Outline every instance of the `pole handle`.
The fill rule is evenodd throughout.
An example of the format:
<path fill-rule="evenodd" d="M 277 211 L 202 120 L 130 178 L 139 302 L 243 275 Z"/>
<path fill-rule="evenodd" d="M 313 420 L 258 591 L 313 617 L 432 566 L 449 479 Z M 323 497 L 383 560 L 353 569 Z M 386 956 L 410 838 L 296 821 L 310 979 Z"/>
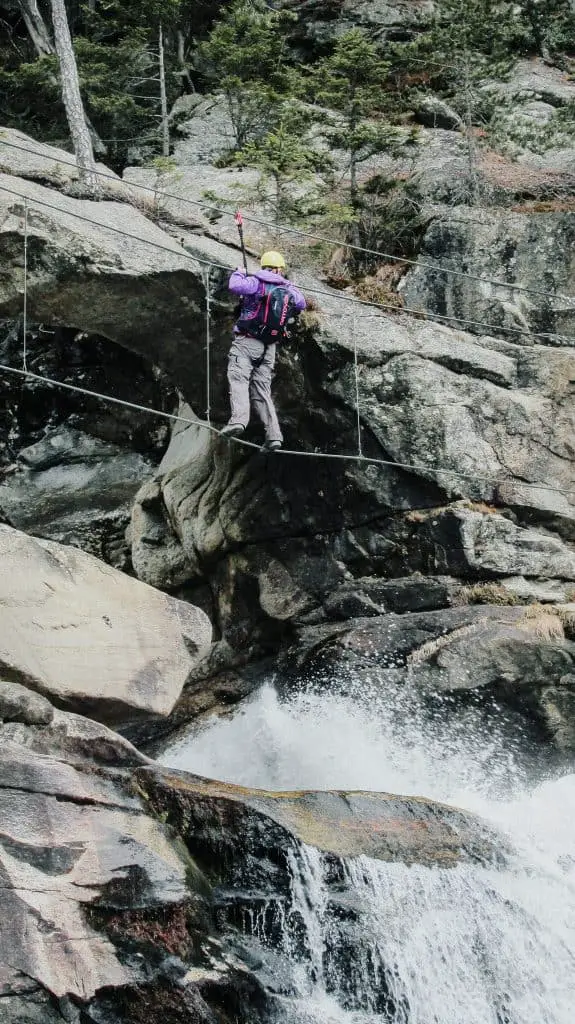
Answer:
<path fill-rule="evenodd" d="M 242 253 L 244 268 L 247 275 L 248 273 L 247 257 L 246 253 L 243 232 L 243 217 L 241 212 L 238 208 L 234 217 L 238 230 Z"/>

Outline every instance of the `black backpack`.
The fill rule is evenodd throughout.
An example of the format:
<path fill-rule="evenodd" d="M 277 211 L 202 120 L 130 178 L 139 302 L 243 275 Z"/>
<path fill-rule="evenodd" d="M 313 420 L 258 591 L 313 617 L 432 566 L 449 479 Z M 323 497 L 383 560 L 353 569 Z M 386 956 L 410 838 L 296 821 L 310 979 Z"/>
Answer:
<path fill-rule="evenodd" d="M 284 285 L 262 282 L 264 290 L 260 298 L 258 307 L 252 315 L 247 317 L 240 316 L 237 326 L 240 332 L 262 341 L 266 345 L 285 340 L 289 335 L 289 328 L 294 322 L 297 312 L 295 302 L 289 287 Z"/>

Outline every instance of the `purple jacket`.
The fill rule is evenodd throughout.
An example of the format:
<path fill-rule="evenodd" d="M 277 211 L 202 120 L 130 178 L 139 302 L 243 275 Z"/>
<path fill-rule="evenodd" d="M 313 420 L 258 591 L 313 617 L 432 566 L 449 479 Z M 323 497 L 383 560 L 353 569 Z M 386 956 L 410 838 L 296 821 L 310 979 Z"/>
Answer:
<path fill-rule="evenodd" d="M 306 309 L 306 301 L 302 293 L 288 280 L 281 275 L 271 271 L 265 270 L 258 271 L 252 275 L 246 275 L 243 271 L 238 269 L 231 274 L 228 287 L 230 291 L 244 300 L 242 304 L 242 317 L 249 318 L 250 314 L 255 314 L 263 292 L 262 283 L 269 283 L 287 286 L 293 297 L 298 313 Z M 239 334 L 237 324 L 233 330 Z"/>

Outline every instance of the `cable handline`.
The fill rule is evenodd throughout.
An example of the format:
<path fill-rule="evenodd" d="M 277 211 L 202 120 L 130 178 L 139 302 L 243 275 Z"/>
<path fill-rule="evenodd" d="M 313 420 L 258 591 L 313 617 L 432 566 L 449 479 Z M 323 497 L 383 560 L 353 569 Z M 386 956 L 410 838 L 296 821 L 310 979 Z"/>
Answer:
<path fill-rule="evenodd" d="M 23 368 L 27 371 L 27 288 L 28 266 L 28 200 L 26 200 L 24 206 L 24 275 L 23 314 Z"/>
<path fill-rule="evenodd" d="M 456 276 L 497 287 L 545 298 L 549 300 L 550 296 L 548 292 L 465 272 L 439 266 L 365 247 L 353 243 L 331 238 L 291 226 L 275 224 L 267 220 L 246 214 L 245 219 L 283 234 L 295 234 L 317 241 L 378 257 L 383 259 L 432 271 L 448 276 Z M 225 209 L 219 206 L 167 192 L 162 192 L 163 197 L 194 206 L 206 211 L 215 212 L 222 216 L 235 217 L 235 211 Z M 121 179 L 110 173 L 104 173 L 96 170 L 95 174 L 100 178 L 111 181 L 126 188 L 135 188 L 155 195 L 158 191 L 152 187 Z M 0 139 L 0 144 L 36 156 L 43 156 L 36 150 L 31 150 L 13 143 Z M 553 298 L 575 305 L 575 297 L 554 293 Z M 72 161 L 57 160 L 53 157 L 48 157 L 54 162 L 77 169 L 77 163 Z"/>
<path fill-rule="evenodd" d="M 503 332 L 525 336 L 531 338 L 556 339 L 569 345 L 575 345 L 575 338 L 553 332 L 532 332 L 523 328 L 509 327 L 452 316 L 424 311 L 410 307 L 398 307 L 390 303 L 370 302 L 339 292 L 305 286 L 308 293 L 363 306 L 369 308 L 393 311 L 396 315 L 401 313 L 410 314 L 428 321 L 437 320 L 481 327 L 497 332 Z M 172 256 L 179 256 L 193 261 L 197 264 L 230 273 L 230 267 L 201 257 L 181 246 L 177 249 L 142 237 L 118 227 L 87 217 L 81 213 L 65 210 L 65 214 L 80 221 L 111 232 L 168 253 Z M 62 214 L 62 208 L 44 200 L 35 198 L 30 200 L 26 193 L 19 192 L 4 185 L 0 185 L 0 190 L 21 199 L 28 200 L 38 205 Z M 332 317 L 345 316 L 348 314 L 329 313 Z"/>
<path fill-rule="evenodd" d="M 210 270 L 209 267 L 206 271 L 204 279 L 205 295 L 206 323 L 205 331 L 206 339 L 206 418 L 207 424 L 211 426 L 211 362 L 210 358 L 211 338 L 211 293 Z"/>
<path fill-rule="evenodd" d="M 301 451 L 282 448 L 274 453 L 273 457 L 288 456 L 334 460 L 384 466 L 407 471 L 446 475 L 473 482 L 483 481 L 490 485 L 494 490 L 506 484 L 514 484 L 521 488 L 527 487 L 545 490 L 565 496 L 575 494 L 575 490 L 569 490 L 542 483 L 524 481 L 511 477 L 494 484 L 491 478 L 476 474 L 468 474 L 445 468 L 438 468 L 423 464 L 407 463 L 355 454 Z M 197 418 L 193 419 L 174 413 L 170 413 L 113 396 L 56 380 L 30 371 L 13 367 L 0 363 L 0 371 L 36 381 L 107 402 L 191 426 L 207 430 L 216 435 L 221 436 L 221 430 Z M 226 441 L 261 452 L 261 446 L 253 442 L 240 438 L 226 437 Z"/>

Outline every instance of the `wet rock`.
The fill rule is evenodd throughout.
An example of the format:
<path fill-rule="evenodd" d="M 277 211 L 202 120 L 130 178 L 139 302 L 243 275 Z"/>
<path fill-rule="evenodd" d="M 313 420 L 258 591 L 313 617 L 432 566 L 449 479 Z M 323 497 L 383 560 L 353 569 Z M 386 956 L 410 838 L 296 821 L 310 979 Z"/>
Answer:
<path fill-rule="evenodd" d="M 59 999 L 69 994 L 85 1001 L 104 985 L 124 985 L 130 976 L 116 956 L 113 946 L 86 923 L 82 905 L 94 901 L 116 877 L 126 879 L 125 890 L 130 893 L 128 861 L 141 866 L 144 902 L 154 894 L 167 902 L 187 897 L 184 865 L 177 859 L 159 825 L 133 813 L 134 802 L 113 792 L 110 785 L 83 777 L 78 771 L 52 758 L 35 755 L 28 749 L 4 747 L 2 756 L 0 872 L 2 876 L 2 917 L 4 922 L 0 942 L 0 963 L 10 965 L 11 977 L 5 983 L 4 994 L 9 994 L 16 974 L 24 975 Z"/>
<path fill-rule="evenodd" d="M 347 619 L 357 617 L 377 616 L 383 614 L 386 610 L 382 603 L 377 603 L 366 593 L 355 587 L 348 586 L 340 589 L 325 601 L 324 609 L 329 619 Z"/>
<path fill-rule="evenodd" d="M 28 713 L 19 717 L 0 715 L 4 720 L 2 735 L 8 742 L 42 755 L 58 756 L 77 765 L 83 762 L 92 765 L 105 765 L 116 769 L 134 767 L 149 763 L 149 758 L 138 750 L 126 739 L 118 733 L 102 724 L 83 716 L 61 711 L 51 706 L 47 700 L 16 684 L 1 684 L 0 699 L 0 708 L 5 705 L 5 690 L 9 693 L 16 689 L 31 701 L 39 701 L 44 703 L 44 715 L 35 714 L 36 721 L 32 721 L 32 716 Z"/>
<path fill-rule="evenodd" d="M 86 336 L 72 330 L 58 330 L 30 324 L 27 339 L 27 359 L 38 374 L 70 385 L 142 405 L 142 411 L 35 380 L 4 374 L 0 383 L 0 515 L 9 525 L 59 542 L 72 544 L 120 569 L 131 571 L 130 552 L 125 535 L 134 494 L 160 461 L 168 439 L 168 425 L 163 419 L 145 414 L 146 407 L 171 411 L 176 396 L 164 377 L 141 358 L 99 337 Z M 0 363 L 20 367 L 23 359 L 22 338 L 16 321 L 0 341 Z"/>
<path fill-rule="evenodd" d="M 270 793 L 204 779 L 184 773 L 155 768 L 142 768 L 135 773 L 138 783 L 158 812 L 167 814 L 211 879 L 226 884 L 238 876 L 252 862 L 259 878 L 265 877 L 267 860 L 281 868 L 282 855 L 301 842 L 339 858 L 366 856 L 381 860 L 446 865 L 468 858 L 474 859 L 488 856 L 491 842 L 488 828 L 462 811 L 419 798 L 402 798 L 387 794 L 323 792 Z"/>
<path fill-rule="evenodd" d="M 131 769 L 148 761 L 113 732 L 88 720 L 56 711 L 52 722 L 43 724 L 0 723 L 0 913 L 0 1021 L 4 1024 L 78 1024 L 82 1021 L 143 1024 L 162 1019 L 168 1011 L 176 1018 L 211 1024 L 225 1020 L 225 1007 L 242 1024 L 259 1020 L 257 1005 L 262 998 L 261 987 L 242 959 L 232 952 L 227 936 L 219 936 L 212 916 L 210 886 L 173 830 L 158 820 L 134 787 Z"/>
<path fill-rule="evenodd" d="M 19 452 L 13 471 L 0 486 L 0 508 L 7 522 L 15 528 L 87 550 L 95 547 L 112 549 L 111 540 L 127 527 L 133 498 L 154 467 L 140 453 L 127 451 L 76 430 L 65 428 L 47 433 L 41 441 Z"/>
<path fill-rule="evenodd" d="M 79 552 L 47 541 L 36 541 L 6 526 L 0 526 L 0 558 L 2 565 L 0 589 L 0 616 L 3 622 L 0 661 L 0 670 L 5 676 L 43 694 L 66 708 L 88 712 L 104 721 L 115 722 L 137 715 L 168 714 L 178 697 L 197 653 L 211 640 L 211 626 L 203 611 L 163 595 Z"/>
<path fill-rule="evenodd" d="M 280 656 L 280 666 L 289 671 L 306 674 L 315 681 L 327 680 L 331 671 L 339 668 L 353 670 L 361 664 L 366 668 L 378 667 L 392 671 L 404 669 L 415 652 L 439 641 L 443 643 L 451 636 L 463 631 L 463 635 L 472 634 L 476 623 L 498 619 L 506 623 L 513 623 L 524 614 L 521 607 L 463 606 L 432 611 L 397 614 L 391 613 L 374 617 L 353 619 L 343 623 L 299 627 L 296 634 L 296 642 Z"/>
<path fill-rule="evenodd" d="M 353 693 L 368 686 L 380 691 L 395 686 L 413 688 L 432 704 L 444 694 L 470 700 L 492 709 L 502 718 L 502 708 L 520 715 L 526 738 L 551 750 L 562 763 L 573 756 L 573 706 L 572 685 L 575 650 L 571 606 L 523 606 L 483 604 L 456 607 L 433 612 L 361 618 L 338 624 L 301 627 L 297 633 L 297 642 L 280 657 L 280 667 L 290 675 L 322 687 L 336 685 Z"/>
<path fill-rule="evenodd" d="M 376 578 L 361 578 L 340 585 L 324 603 L 324 608 L 329 618 L 342 619 L 382 614 L 389 611 L 400 613 L 433 610 L 449 606 L 461 588 L 457 581 L 448 577 L 425 577 L 420 574 L 415 574 L 411 577 L 388 580 Z"/>
<path fill-rule="evenodd" d="M 547 610 L 532 605 L 514 623 L 478 622 L 470 636 L 455 635 L 447 642 L 415 653 L 412 681 L 425 692 L 470 693 L 481 700 L 493 698 L 499 703 L 522 713 L 527 721 L 535 722 L 553 750 L 564 758 L 571 758 L 575 750 L 575 674 L 575 644 L 565 637 L 564 622 L 561 611 Z"/>

